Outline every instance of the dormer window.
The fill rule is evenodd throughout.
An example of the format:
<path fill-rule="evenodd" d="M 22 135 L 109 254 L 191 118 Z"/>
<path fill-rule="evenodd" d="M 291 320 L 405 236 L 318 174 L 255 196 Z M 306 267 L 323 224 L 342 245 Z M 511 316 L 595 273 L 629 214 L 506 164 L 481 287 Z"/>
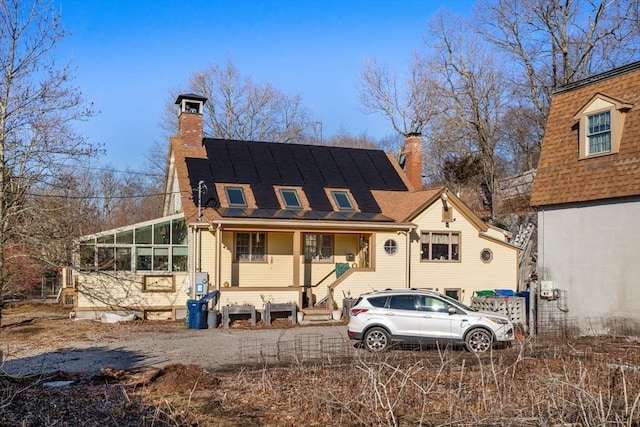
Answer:
<path fill-rule="evenodd" d="M 230 207 L 247 207 L 246 199 L 242 187 L 238 187 L 226 186 L 225 191 L 228 203 Z"/>
<path fill-rule="evenodd" d="M 620 101 L 602 94 L 596 94 L 573 118 L 578 121 L 579 155 L 579 159 L 618 153 L 623 130 L 626 112 L 632 108 L 631 104 Z"/>
<path fill-rule="evenodd" d="M 285 208 L 290 209 L 300 209 L 302 206 L 296 190 L 294 189 L 280 189 L 280 194 L 282 198 Z"/>
<path fill-rule="evenodd" d="M 605 111 L 603 112 L 587 116 L 588 124 L 588 131 L 587 135 L 588 141 L 588 155 L 603 153 L 611 151 L 611 111 Z"/>
<path fill-rule="evenodd" d="M 343 190 L 331 190 L 331 194 L 338 209 L 342 211 L 353 211 L 354 207 L 348 192 Z"/>

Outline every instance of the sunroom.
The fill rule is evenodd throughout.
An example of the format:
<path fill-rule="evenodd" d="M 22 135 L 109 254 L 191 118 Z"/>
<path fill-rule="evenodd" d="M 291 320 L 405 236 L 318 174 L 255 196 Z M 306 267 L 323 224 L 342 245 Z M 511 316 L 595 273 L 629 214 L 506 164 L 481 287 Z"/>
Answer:
<path fill-rule="evenodd" d="M 142 318 L 176 318 L 176 310 L 181 310 L 185 307 L 188 296 L 186 292 L 177 292 L 189 283 L 188 276 L 189 264 L 188 228 L 182 213 L 81 237 L 76 240 L 74 250 L 74 309 L 78 317 L 95 317 L 105 310 L 112 311 L 135 312 Z"/>

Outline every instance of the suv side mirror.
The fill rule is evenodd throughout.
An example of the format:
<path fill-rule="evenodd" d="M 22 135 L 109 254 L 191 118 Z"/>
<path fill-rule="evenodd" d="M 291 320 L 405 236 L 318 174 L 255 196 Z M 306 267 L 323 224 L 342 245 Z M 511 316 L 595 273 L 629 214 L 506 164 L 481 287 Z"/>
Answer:
<path fill-rule="evenodd" d="M 454 307 L 449 307 L 448 312 L 450 315 L 457 314 L 458 312 L 458 310 Z"/>

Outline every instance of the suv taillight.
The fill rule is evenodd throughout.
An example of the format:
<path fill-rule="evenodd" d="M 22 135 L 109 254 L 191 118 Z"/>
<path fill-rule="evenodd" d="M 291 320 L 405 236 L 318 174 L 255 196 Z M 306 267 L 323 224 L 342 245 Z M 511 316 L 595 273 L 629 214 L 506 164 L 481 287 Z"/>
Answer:
<path fill-rule="evenodd" d="M 365 313 L 370 309 L 367 308 L 352 308 L 350 311 L 350 315 L 353 316 L 357 316 L 358 314 Z"/>

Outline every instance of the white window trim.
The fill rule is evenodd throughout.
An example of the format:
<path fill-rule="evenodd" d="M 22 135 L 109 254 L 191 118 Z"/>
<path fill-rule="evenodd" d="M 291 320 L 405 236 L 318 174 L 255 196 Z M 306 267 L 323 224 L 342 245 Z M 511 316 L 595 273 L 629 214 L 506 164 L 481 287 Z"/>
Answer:
<path fill-rule="evenodd" d="M 602 94 L 597 94 L 573 117 L 578 123 L 577 127 L 578 131 L 579 145 L 579 160 L 614 154 L 619 152 L 621 138 L 626 114 L 634 105 L 614 99 Z M 601 113 L 610 111 L 610 127 L 611 137 L 610 150 L 601 152 L 589 153 L 589 136 L 588 117 Z"/>

